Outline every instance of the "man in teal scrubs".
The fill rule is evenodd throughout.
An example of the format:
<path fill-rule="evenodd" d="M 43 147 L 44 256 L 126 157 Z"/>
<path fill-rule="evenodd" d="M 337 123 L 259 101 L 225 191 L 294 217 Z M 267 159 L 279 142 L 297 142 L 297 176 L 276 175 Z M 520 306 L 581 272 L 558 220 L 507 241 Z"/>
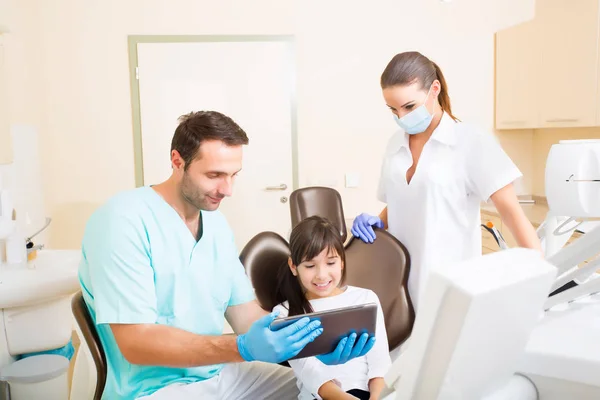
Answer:
<path fill-rule="evenodd" d="M 172 399 L 288 399 L 296 398 L 298 393 L 292 371 L 277 364 L 292 357 L 322 332 L 319 321 L 302 320 L 281 330 L 271 331 L 268 326 L 277 314 L 266 314 L 255 301 L 253 289 L 239 260 L 231 229 L 223 215 L 217 210 L 222 199 L 231 195 L 233 182 L 242 165 L 242 147 L 249 142 L 246 134 L 233 120 L 223 114 L 208 111 L 192 113 L 183 117 L 174 134 L 171 149 L 172 176 L 162 183 L 117 194 L 93 214 L 86 227 L 82 245 L 82 261 L 79 274 L 83 295 L 93 318 L 107 357 L 108 373 L 103 399 Z M 338 364 L 365 354 L 372 346 L 373 340 L 364 335 L 358 341 L 353 334 L 332 353 L 321 357 L 326 364 Z M 226 318 L 236 335 L 222 335 Z"/>

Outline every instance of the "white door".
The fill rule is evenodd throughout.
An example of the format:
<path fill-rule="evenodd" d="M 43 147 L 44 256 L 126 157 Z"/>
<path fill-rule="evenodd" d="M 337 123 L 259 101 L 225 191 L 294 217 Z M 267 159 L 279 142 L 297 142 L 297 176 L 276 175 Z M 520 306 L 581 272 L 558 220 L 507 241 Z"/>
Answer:
<path fill-rule="evenodd" d="M 251 143 L 244 148 L 243 168 L 235 183 L 233 196 L 223 201 L 220 209 L 226 216 L 234 232 L 238 251 L 256 234 L 262 231 L 274 231 L 287 238 L 291 225 L 288 198 L 293 188 L 292 145 L 293 56 L 290 42 L 281 41 L 254 42 L 141 43 L 137 45 L 138 57 L 144 186 L 159 183 L 170 177 L 170 144 L 179 117 L 192 111 L 212 110 L 227 114 L 246 131 Z"/>
<path fill-rule="evenodd" d="M 2 35 L 0 32 L 0 165 L 5 164 L 11 164 L 13 161 L 12 144 L 12 140 L 10 132 L 10 128 L 8 112 L 8 88 L 7 83 L 8 81 L 6 75 L 7 74 L 5 56 L 5 52 L 2 40 Z M 2 185 L 0 182 L 0 190 Z"/>

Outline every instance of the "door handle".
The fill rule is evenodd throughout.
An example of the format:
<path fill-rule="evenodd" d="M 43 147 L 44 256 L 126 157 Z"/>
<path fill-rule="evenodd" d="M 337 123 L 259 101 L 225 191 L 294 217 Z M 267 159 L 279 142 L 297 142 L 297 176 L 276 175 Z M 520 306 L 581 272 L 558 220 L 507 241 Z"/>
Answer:
<path fill-rule="evenodd" d="M 281 184 L 277 186 L 267 186 L 265 189 L 265 190 L 270 191 L 283 191 L 287 189 L 288 188 L 286 184 Z"/>

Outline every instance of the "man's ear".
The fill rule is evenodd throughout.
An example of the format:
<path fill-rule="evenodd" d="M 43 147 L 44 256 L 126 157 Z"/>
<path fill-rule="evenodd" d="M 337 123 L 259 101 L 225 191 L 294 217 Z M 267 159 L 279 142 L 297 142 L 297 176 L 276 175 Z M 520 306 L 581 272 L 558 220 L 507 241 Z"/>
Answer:
<path fill-rule="evenodd" d="M 185 162 L 177 150 L 172 150 L 171 152 L 171 156 L 172 168 L 178 170 L 180 169 L 183 170 L 185 166 Z"/>
<path fill-rule="evenodd" d="M 288 265 L 291 271 L 294 276 L 297 276 L 297 268 L 293 263 L 291 257 L 288 257 Z"/>

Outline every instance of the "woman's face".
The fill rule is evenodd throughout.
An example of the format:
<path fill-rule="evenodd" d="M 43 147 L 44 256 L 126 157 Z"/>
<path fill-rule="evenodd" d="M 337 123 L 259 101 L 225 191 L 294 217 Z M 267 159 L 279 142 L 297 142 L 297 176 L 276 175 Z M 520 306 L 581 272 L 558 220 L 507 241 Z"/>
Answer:
<path fill-rule="evenodd" d="M 430 89 L 422 88 L 419 81 L 406 85 L 388 87 L 383 90 L 383 94 L 386 104 L 395 115 L 400 119 L 418 107 L 424 104 L 428 111 L 433 114 L 439 106 L 437 99 L 440 91 L 440 83 L 436 79 L 432 84 Z"/>

